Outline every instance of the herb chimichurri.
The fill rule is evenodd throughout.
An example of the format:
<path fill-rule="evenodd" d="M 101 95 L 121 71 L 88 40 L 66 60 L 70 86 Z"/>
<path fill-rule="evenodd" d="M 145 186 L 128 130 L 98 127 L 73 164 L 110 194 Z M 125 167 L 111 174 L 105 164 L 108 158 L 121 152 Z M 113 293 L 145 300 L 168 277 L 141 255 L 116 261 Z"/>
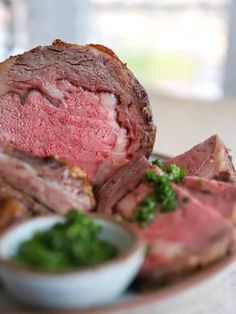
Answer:
<path fill-rule="evenodd" d="M 55 272 L 69 270 L 81 267 L 98 265 L 117 256 L 119 252 L 116 246 L 109 242 L 98 238 L 99 233 L 102 231 L 102 227 L 94 222 L 92 218 L 76 210 L 72 209 L 65 216 L 65 221 L 57 223 L 51 228 L 45 231 L 36 232 L 31 239 L 28 240 L 21 243 L 16 253 L 12 258 L 12 260 L 22 265 L 28 266 L 43 271 Z"/>
<path fill-rule="evenodd" d="M 152 161 L 153 165 L 159 166 L 163 170 L 163 174 L 159 175 L 154 172 L 155 171 L 150 170 L 146 172 L 146 179 L 151 185 L 153 189 L 153 193 L 145 197 L 142 201 L 138 203 L 137 207 L 134 209 L 134 213 L 130 220 L 133 221 L 137 221 L 142 227 L 149 223 L 155 218 L 156 214 L 156 209 L 157 205 L 160 205 L 160 209 L 162 213 L 174 211 L 177 207 L 176 193 L 172 187 L 172 183 L 178 183 L 182 181 L 185 175 L 185 171 L 181 168 L 174 164 L 166 165 L 160 160 Z"/>

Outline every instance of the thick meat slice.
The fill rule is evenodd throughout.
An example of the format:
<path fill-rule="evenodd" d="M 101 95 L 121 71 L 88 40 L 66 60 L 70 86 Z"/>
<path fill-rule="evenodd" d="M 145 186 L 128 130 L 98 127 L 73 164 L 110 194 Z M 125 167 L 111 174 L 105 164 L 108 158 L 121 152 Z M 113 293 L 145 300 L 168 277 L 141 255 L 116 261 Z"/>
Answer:
<path fill-rule="evenodd" d="M 193 196 L 203 203 L 209 205 L 216 210 L 223 216 L 231 219 L 233 223 L 236 223 L 236 185 L 231 183 L 220 182 L 215 180 L 208 180 L 203 178 L 187 176 L 183 181 L 182 186 L 185 189 Z"/>
<path fill-rule="evenodd" d="M 116 213 L 120 214 L 123 217 L 128 218 L 132 216 L 133 211 L 136 207 L 138 203 L 142 201 L 145 197 L 146 196 L 152 193 L 152 189 L 150 185 L 145 182 L 141 182 L 135 189 L 129 193 L 116 204 L 113 209 Z"/>
<path fill-rule="evenodd" d="M 39 203 L 33 198 L 14 188 L 8 184 L 2 179 L 0 177 L 0 232 L 4 230 L 8 226 L 20 221 L 30 218 L 30 217 L 51 214 L 54 212 L 49 208 Z"/>
<path fill-rule="evenodd" d="M 111 213 L 113 206 L 123 197 L 129 192 L 136 187 L 141 180 L 142 180 L 147 169 L 151 168 L 151 164 L 146 158 L 142 157 L 123 167 L 112 176 L 111 177 L 96 193 L 98 203 L 97 208 L 98 211 L 104 213 Z"/>
<path fill-rule="evenodd" d="M 233 243 L 234 231 L 233 225 L 210 206 L 204 204 L 199 201 L 182 188 L 176 185 L 172 185 L 177 193 L 178 207 L 173 212 L 165 213 L 158 212 L 154 221 L 142 229 L 137 223 L 133 225 L 138 231 L 147 246 L 147 255 L 139 276 L 142 287 L 149 288 L 172 278 L 193 270 L 200 266 L 206 265 L 223 256 L 230 250 Z M 123 216 L 131 216 L 134 209 L 139 201 L 145 196 L 150 193 L 150 186 L 146 183 L 141 183 L 138 188 L 129 194 L 116 206 L 116 210 Z"/>
<path fill-rule="evenodd" d="M 5 228 L 14 223 L 22 220 L 23 219 L 27 218 L 28 214 L 28 209 L 19 201 L 13 198 L 3 198 L 5 199 L 0 199 L 0 232 L 2 232 Z M 1 190 L 1 185 L 0 188 Z"/>
<path fill-rule="evenodd" d="M 3 148 L 0 152 L 0 178 L 16 190 L 20 191 L 24 196 L 35 200 L 44 207 L 48 208 L 52 211 L 63 214 L 69 209 L 73 207 L 86 211 L 91 210 L 95 204 L 91 188 L 86 177 L 79 168 L 73 168 L 69 169 L 63 164 L 55 160 L 45 160 L 41 158 L 37 158 L 26 154 L 14 151 L 4 151 Z"/>
<path fill-rule="evenodd" d="M 147 156 L 151 153 L 155 137 L 155 131 L 150 110 L 148 97 L 145 91 L 133 75 L 111 50 L 99 45 L 89 45 L 85 46 L 66 44 L 57 39 L 51 46 L 39 47 L 23 54 L 9 59 L 0 65 L 0 112 L 0 143 L 28 152 L 36 156 L 45 157 L 57 157 L 72 165 L 81 167 L 88 175 L 93 184 L 100 185 L 121 167 L 129 162 L 142 156 Z"/>
<path fill-rule="evenodd" d="M 170 164 L 175 163 L 179 166 L 187 170 L 187 174 L 190 176 L 198 176 L 203 177 L 209 179 L 214 179 L 222 181 L 231 182 L 236 181 L 236 175 L 235 171 L 229 152 L 222 141 L 216 134 L 202 143 L 198 144 L 188 151 L 176 157 L 169 159 L 166 163 Z"/>
<path fill-rule="evenodd" d="M 20 212 L 25 214 L 20 216 L 24 218 L 27 217 L 44 215 L 48 214 L 52 214 L 54 211 L 46 206 L 38 202 L 33 198 L 28 195 L 25 194 L 21 191 L 13 187 L 7 183 L 0 177 L 0 205 L 1 209 L 1 203 L 3 200 L 5 205 L 5 200 L 14 200 L 19 202 L 25 208 L 27 209 L 25 210 Z M 1 222 L 1 218 L 0 216 L 0 220 Z"/>

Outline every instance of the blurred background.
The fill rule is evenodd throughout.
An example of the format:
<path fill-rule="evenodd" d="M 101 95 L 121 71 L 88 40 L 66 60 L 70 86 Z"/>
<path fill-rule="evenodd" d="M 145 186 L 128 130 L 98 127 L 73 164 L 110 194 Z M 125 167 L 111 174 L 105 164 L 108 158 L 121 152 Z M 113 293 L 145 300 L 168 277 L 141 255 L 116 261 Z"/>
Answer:
<path fill-rule="evenodd" d="M 122 61 L 127 63 L 129 67 L 148 91 L 154 116 L 158 129 L 155 150 L 162 154 L 173 155 L 182 152 L 198 142 L 215 133 L 220 135 L 236 157 L 236 126 L 235 122 L 236 110 L 236 1 L 222 0 L 68 0 L 0 0 L 0 60 L 4 60 L 7 56 L 20 53 L 35 46 L 49 44 L 54 38 L 59 38 L 67 42 L 82 43 L 99 43 L 107 46 L 116 52 Z"/>

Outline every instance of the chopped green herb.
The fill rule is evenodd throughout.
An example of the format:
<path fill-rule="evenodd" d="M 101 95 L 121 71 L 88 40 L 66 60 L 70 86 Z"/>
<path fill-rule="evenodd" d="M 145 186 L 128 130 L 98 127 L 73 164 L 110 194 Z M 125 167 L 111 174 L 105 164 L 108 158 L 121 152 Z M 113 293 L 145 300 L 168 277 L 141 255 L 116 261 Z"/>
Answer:
<path fill-rule="evenodd" d="M 163 168 L 164 164 L 163 160 L 157 159 L 155 160 L 154 161 L 153 159 L 152 164 L 157 166 L 161 168 Z"/>
<path fill-rule="evenodd" d="M 131 218 L 132 222 L 134 220 L 140 223 L 140 225 L 144 226 L 152 221 L 155 217 L 156 212 L 155 209 L 157 203 L 156 202 L 156 198 L 152 196 L 146 196 L 138 205 L 134 211 L 134 215 Z"/>
<path fill-rule="evenodd" d="M 151 182 L 152 183 L 158 182 L 160 175 L 158 175 L 154 172 L 152 170 L 148 170 L 147 172 L 146 170 L 146 177 L 147 181 Z"/>
<path fill-rule="evenodd" d="M 179 167 L 175 164 L 169 164 L 165 169 L 166 173 L 168 176 L 171 182 L 173 182 L 178 183 L 182 181 L 185 176 L 185 170 Z"/>
<path fill-rule="evenodd" d="M 164 171 L 164 173 L 160 175 L 151 170 L 146 171 L 146 180 L 152 185 L 153 189 L 153 194 L 145 197 L 137 206 L 131 219 L 132 220 L 138 221 L 140 225 L 144 226 L 148 223 L 155 219 L 156 213 L 156 209 L 157 205 L 160 205 L 160 211 L 164 213 L 166 212 L 170 212 L 177 208 L 176 192 L 172 187 L 172 183 L 178 183 L 182 181 L 185 175 L 185 171 L 179 167 L 175 164 L 171 164 L 167 166 L 163 166 L 158 159 L 152 162 L 155 165 L 161 166 Z"/>
<path fill-rule="evenodd" d="M 98 236 L 102 229 L 100 225 L 96 224 L 92 218 L 76 210 L 70 210 L 65 217 L 65 221 L 56 224 L 48 230 L 35 233 L 32 238 L 21 243 L 16 254 L 11 258 L 16 262 L 22 265 L 29 266 L 39 270 L 47 271 L 51 272 L 68 270 L 80 267 L 98 265 L 118 255 L 118 248 L 109 242 L 98 238 Z"/>
<path fill-rule="evenodd" d="M 164 162 L 161 160 L 157 159 L 153 161 L 152 160 L 152 164 L 157 166 L 161 168 L 168 176 L 171 182 L 175 182 L 176 183 L 181 182 L 183 178 L 184 178 L 186 174 L 185 170 L 177 166 L 175 163 L 167 165 L 164 165 Z"/>
<path fill-rule="evenodd" d="M 161 206 L 161 211 L 164 212 L 168 212 L 174 210 L 177 206 L 176 198 L 176 194 L 171 185 L 171 182 L 168 176 L 164 175 L 158 175 L 151 171 L 147 171 L 146 176 L 148 181 L 152 183 L 153 185 L 154 190 L 156 198 L 156 204 L 160 204 Z"/>

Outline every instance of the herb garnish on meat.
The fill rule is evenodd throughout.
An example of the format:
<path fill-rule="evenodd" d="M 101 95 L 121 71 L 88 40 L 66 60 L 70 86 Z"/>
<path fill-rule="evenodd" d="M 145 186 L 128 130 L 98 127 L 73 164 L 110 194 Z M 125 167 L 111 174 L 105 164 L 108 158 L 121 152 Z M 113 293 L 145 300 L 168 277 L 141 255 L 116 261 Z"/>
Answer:
<path fill-rule="evenodd" d="M 178 183 L 182 181 L 185 175 L 185 171 L 179 167 L 175 164 L 172 164 L 165 166 L 162 161 L 158 160 L 153 161 L 152 164 L 158 166 L 163 170 L 163 174 L 158 174 L 151 170 L 146 171 L 146 179 L 151 185 L 153 189 L 153 193 L 145 197 L 142 201 L 138 203 L 137 207 L 134 209 L 134 213 L 131 219 L 137 221 L 140 225 L 144 226 L 149 223 L 155 218 L 156 214 L 156 209 L 157 205 L 160 205 L 160 211 L 164 213 L 170 212 L 177 208 L 176 192 L 172 187 L 172 183 Z"/>
<path fill-rule="evenodd" d="M 147 196 L 140 202 L 139 203 L 134 212 L 134 214 L 131 218 L 132 222 L 134 220 L 138 222 L 140 225 L 144 226 L 152 221 L 155 217 L 155 209 L 157 204 L 156 199 L 154 196 Z"/>

